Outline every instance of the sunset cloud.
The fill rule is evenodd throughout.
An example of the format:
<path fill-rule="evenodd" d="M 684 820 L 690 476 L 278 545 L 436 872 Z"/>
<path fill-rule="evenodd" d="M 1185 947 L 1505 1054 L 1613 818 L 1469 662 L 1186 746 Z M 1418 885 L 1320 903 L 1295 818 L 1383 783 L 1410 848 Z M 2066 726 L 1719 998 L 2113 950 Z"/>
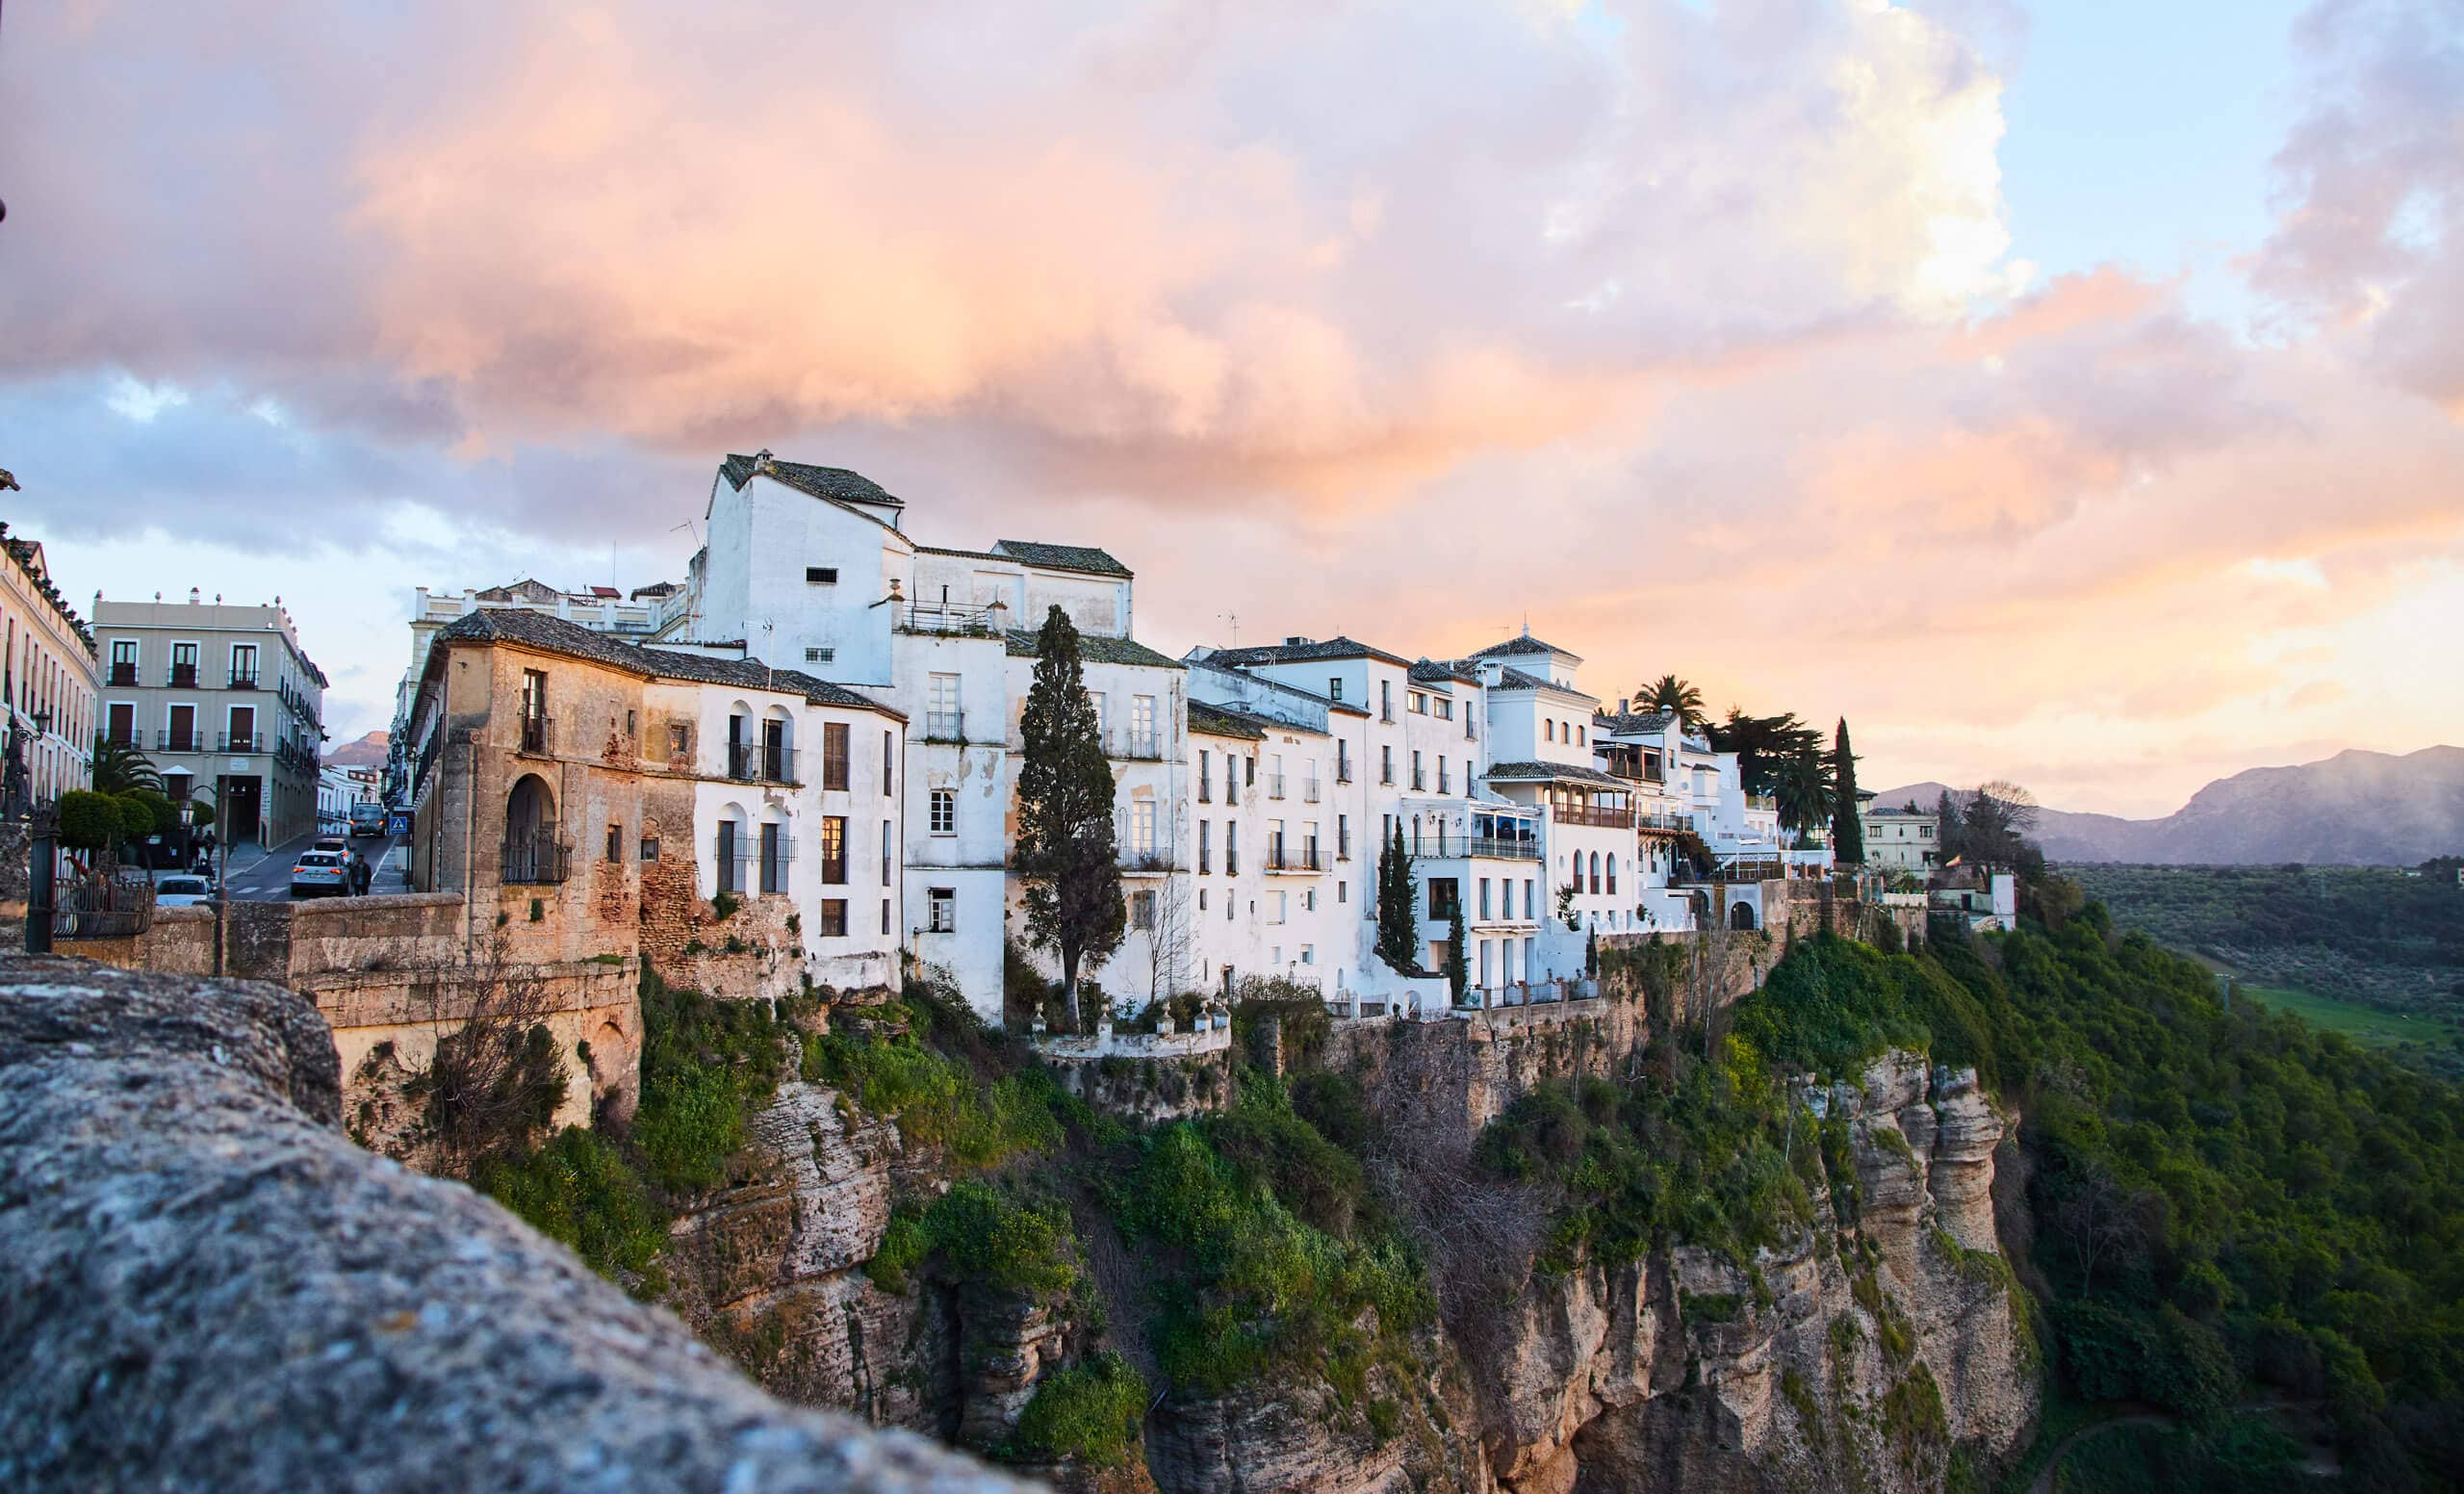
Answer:
<path fill-rule="evenodd" d="M 2265 240 L 2239 246 L 2260 334 L 2194 315 L 2185 284 L 2116 263 L 2045 274 L 2013 223 L 2002 165 L 2015 29 L 1998 8 L 1753 0 L 1742 3 L 876 7 L 824 19 L 765 4 L 156 7 L 99 0 L 12 18 L 0 60 L 0 415 L 34 528 L 112 549 L 104 584 L 149 590 L 124 515 L 157 524 L 164 554 L 276 546 L 307 525 L 347 550 L 409 520 L 470 536 L 465 553 L 393 584 L 484 585 L 505 565 L 568 554 L 577 584 L 620 561 L 679 573 L 718 454 L 756 448 L 862 468 L 910 500 L 914 527 L 948 541 L 1031 531 L 1109 546 L 1140 570 L 1142 618 L 1161 646 L 1343 628 L 1402 650 L 1462 651 L 1523 622 L 1589 655 L 1600 692 L 1673 668 L 1726 705 L 1852 718 L 1881 778 L 2038 773 L 2048 800 L 2161 811 L 2220 767 L 2369 718 L 2393 748 L 2464 736 L 2456 691 L 2373 690 L 2410 619 L 2464 612 L 2463 48 L 2444 7 L 2328 0 L 2286 39 L 2301 62 Z M 391 658 L 351 660 L 357 727 L 383 724 Z"/>

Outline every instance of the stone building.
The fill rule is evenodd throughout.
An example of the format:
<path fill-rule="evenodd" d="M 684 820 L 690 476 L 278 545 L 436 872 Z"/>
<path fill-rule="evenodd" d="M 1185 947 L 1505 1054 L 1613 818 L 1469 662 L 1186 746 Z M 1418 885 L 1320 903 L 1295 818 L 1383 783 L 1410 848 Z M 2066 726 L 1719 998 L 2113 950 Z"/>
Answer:
<path fill-rule="evenodd" d="M 152 760 L 175 802 L 219 799 L 217 833 L 227 840 L 277 845 L 317 829 L 324 676 L 301 647 L 291 616 L 279 603 L 256 606 L 204 602 L 192 588 L 186 603 L 107 601 L 96 594 L 94 630 L 103 669 L 99 729 L 108 739 L 134 743 Z"/>
<path fill-rule="evenodd" d="M 90 786 L 92 746 L 96 729 L 96 652 L 91 631 L 67 606 L 50 578 L 41 543 L 11 536 L 0 524 L 0 544 L 8 553 L 0 561 L 0 706 L 6 706 L 7 724 L 24 741 L 32 803 L 47 806 L 64 792 Z"/>
<path fill-rule="evenodd" d="M 475 611 L 437 632 L 415 694 L 410 729 L 411 879 L 415 889 L 466 893 L 473 947 L 501 929 L 520 960 L 569 961 L 640 954 L 734 995 L 776 993 L 810 982 L 842 989 L 886 986 L 895 979 L 901 907 L 898 810 L 905 721 L 895 709 L 795 670 L 774 670 L 757 661 L 639 647 L 540 611 Z"/>

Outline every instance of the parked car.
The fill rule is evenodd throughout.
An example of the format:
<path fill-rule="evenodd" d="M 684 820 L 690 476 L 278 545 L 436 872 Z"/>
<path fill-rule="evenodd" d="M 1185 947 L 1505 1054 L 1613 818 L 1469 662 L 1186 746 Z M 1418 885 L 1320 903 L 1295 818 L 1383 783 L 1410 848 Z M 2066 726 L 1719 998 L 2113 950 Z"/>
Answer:
<path fill-rule="evenodd" d="M 311 850 L 300 854 L 291 871 L 289 891 L 293 898 L 301 898 L 316 895 L 347 895 L 350 889 L 346 856 L 340 851 Z"/>
<path fill-rule="evenodd" d="M 213 901 L 213 886 L 205 877 L 182 874 L 163 877 L 155 885 L 155 903 L 158 908 L 201 905 Z"/>
<path fill-rule="evenodd" d="M 312 849 L 321 852 L 347 853 L 346 837 L 339 835 L 325 835 L 318 837 L 312 844 Z"/>

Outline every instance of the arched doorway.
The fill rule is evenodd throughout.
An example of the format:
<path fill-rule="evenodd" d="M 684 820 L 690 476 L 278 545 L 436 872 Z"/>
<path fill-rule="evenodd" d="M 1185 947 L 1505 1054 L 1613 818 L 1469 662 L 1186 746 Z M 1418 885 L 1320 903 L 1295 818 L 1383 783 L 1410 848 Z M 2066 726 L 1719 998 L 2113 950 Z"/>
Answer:
<path fill-rule="evenodd" d="M 1730 922 L 1732 929 L 1739 931 L 1753 931 L 1757 927 L 1756 913 L 1752 904 L 1740 901 L 1732 905 L 1730 911 Z"/>
<path fill-rule="evenodd" d="M 509 883 L 535 883 L 562 881 L 564 874 L 564 851 L 558 841 L 553 793 L 545 780 L 536 774 L 524 774 L 508 794 L 504 830 L 502 880 Z"/>

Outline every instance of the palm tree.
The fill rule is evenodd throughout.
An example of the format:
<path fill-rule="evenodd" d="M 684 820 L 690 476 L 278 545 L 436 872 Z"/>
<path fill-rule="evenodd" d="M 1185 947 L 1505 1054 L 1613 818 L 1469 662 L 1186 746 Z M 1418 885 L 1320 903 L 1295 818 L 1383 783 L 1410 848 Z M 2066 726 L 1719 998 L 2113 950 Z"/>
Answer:
<path fill-rule="evenodd" d="M 1781 765 L 1774 783 L 1780 824 L 1800 837 L 1830 822 L 1835 800 L 1834 786 L 1818 749 L 1794 754 Z"/>
<path fill-rule="evenodd" d="M 92 788 L 98 792 L 117 794 L 138 790 L 150 790 L 158 794 L 163 792 L 164 785 L 158 769 L 133 741 L 114 740 L 98 733 L 95 744 L 92 773 Z"/>
<path fill-rule="evenodd" d="M 1676 711 L 1686 730 L 1700 730 L 1707 718 L 1704 699 L 1698 688 L 1671 674 L 1665 674 L 1656 683 L 1637 690 L 1636 707 L 1641 709 Z"/>

